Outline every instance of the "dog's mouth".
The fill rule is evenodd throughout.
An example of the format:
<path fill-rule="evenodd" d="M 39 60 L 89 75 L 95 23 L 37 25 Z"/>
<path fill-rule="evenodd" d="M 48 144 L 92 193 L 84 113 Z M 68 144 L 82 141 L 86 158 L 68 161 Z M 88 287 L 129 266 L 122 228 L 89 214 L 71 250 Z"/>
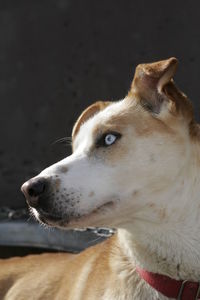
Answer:
<path fill-rule="evenodd" d="M 90 212 L 82 215 L 81 214 L 75 215 L 77 214 L 61 215 L 50 212 L 46 212 L 43 210 L 38 209 L 38 210 L 30 208 L 33 214 L 36 218 L 39 221 L 50 226 L 66 227 L 81 226 L 81 224 L 89 223 L 90 219 L 95 219 L 95 216 L 99 215 L 100 213 L 104 213 L 111 209 L 112 208 L 114 208 L 115 204 L 112 200 L 96 208 Z"/>

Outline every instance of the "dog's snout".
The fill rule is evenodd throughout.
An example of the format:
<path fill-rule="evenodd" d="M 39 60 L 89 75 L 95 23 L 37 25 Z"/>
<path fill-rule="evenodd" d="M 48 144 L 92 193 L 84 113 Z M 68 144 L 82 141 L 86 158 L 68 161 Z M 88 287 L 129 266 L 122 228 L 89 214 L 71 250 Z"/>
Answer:
<path fill-rule="evenodd" d="M 34 178 L 36 179 L 32 179 L 26 182 L 22 185 L 21 189 L 29 205 L 33 207 L 37 207 L 38 205 L 39 200 L 39 196 L 43 195 L 47 187 L 47 183 L 45 179 L 43 178 Z"/>
<path fill-rule="evenodd" d="M 37 180 L 33 182 L 29 185 L 28 189 L 28 193 L 30 197 L 35 197 L 40 195 L 44 192 L 45 188 L 45 181 L 41 180 Z"/>

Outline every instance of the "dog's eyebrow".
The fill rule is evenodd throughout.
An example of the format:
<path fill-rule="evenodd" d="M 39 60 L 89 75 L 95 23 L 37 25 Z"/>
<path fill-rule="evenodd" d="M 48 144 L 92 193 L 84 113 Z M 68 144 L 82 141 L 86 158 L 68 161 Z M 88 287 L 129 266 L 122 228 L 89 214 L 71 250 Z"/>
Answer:
<path fill-rule="evenodd" d="M 98 136 L 100 136 L 107 133 L 118 133 L 122 130 L 121 129 L 122 126 L 118 124 L 108 124 L 110 123 L 106 124 L 106 122 L 104 125 L 100 124 L 96 125 L 94 129 L 93 128 L 93 132 L 92 134 L 94 139 Z"/>

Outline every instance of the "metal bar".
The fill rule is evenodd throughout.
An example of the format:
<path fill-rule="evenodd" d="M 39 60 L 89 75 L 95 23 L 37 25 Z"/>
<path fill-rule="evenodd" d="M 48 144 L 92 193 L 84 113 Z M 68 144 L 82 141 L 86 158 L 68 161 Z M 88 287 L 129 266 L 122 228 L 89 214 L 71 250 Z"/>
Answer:
<path fill-rule="evenodd" d="M 186 280 L 184 281 L 183 281 L 180 289 L 179 292 L 177 299 L 177 300 L 181 300 L 182 294 L 184 289 L 185 283 L 188 281 Z"/>
<path fill-rule="evenodd" d="M 64 251 L 78 253 L 86 248 L 104 240 L 106 238 L 106 234 L 98 234 L 98 230 L 94 229 L 86 230 L 62 230 L 55 228 L 44 228 L 39 224 L 35 222 L 28 222 L 25 220 L 17 221 L 11 220 L 13 221 L 4 221 L 0 222 L 0 245 L 5 246 L 14 246 L 33 247 Z M 107 238 L 110 234 L 108 229 L 107 234 Z"/>
<path fill-rule="evenodd" d="M 195 299 L 196 300 L 200 299 L 199 298 L 200 292 L 200 281 L 199 284 L 197 292 Z"/>

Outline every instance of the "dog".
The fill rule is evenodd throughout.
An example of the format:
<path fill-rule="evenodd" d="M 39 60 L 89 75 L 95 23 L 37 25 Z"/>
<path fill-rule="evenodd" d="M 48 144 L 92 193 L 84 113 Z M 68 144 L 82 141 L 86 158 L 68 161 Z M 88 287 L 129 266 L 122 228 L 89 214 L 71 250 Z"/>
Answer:
<path fill-rule="evenodd" d="M 37 176 L 24 183 L 21 189 L 32 212 L 38 221 L 49 225 L 64 228 L 111 227 L 117 230 L 113 236 L 102 243 L 91 247 L 79 254 L 59 253 L 51 253 L 1 260 L 0 267 L 0 299 L 13 300 L 41 299 L 72 300 L 137 300 L 178 299 L 187 300 L 200 299 L 200 216 L 200 127 L 195 121 L 191 102 L 176 86 L 173 79 L 177 66 L 177 59 L 172 57 L 166 60 L 137 66 L 129 93 L 125 98 L 117 102 L 99 101 L 88 107 L 77 120 L 72 131 L 72 155 L 45 169 Z"/>

